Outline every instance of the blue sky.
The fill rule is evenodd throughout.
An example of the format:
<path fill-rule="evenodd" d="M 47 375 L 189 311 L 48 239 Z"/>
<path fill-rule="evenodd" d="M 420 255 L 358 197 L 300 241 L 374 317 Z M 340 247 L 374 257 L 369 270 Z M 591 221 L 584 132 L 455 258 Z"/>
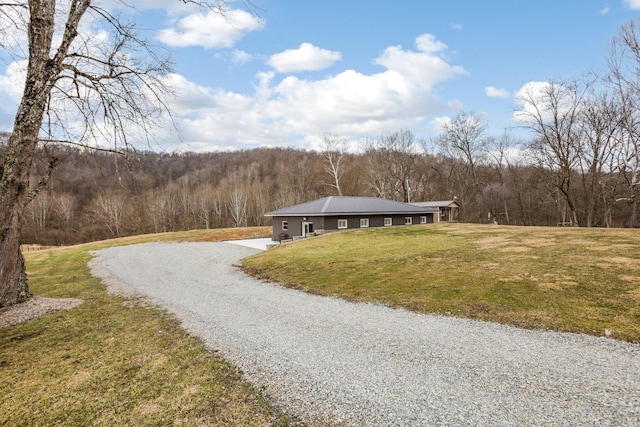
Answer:
<path fill-rule="evenodd" d="M 490 134 L 497 135 L 516 125 L 511 119 L 517 106 L 513 97 L 526 83 L 570 78 L 588 70 L 604 71 L 609 45 L 623 23 L 640 16 L 640 0 L 544 0 L 528 1 L 506 0 L 456 0 L 442 1 L 418 0 L 334 0 L 312 1 L 254 0 L 256 8 L 248 9 L 239 1 L 231 2 L 225 21 L 180 6 L 179 0 L 142 0 L 135 3 L 143 12 L 135 17 L 157 43 L 170 50 L 175 61 L 175 73 L 167 79 L 178 95 L 172 103 L 183 140 L 166 131 L 159 139 L 160 150 L 204 151 L 246 149 L 262 146 L 282 146 L 317 149 L 323 134 L 328 132 L 352 141 L 409 128 L 420 139 L 435 136 L 441 123 L 460 111 L 473 111 L 486 118 Z M 9 66 L 0 72 L 0 97 L 11 98 L 16 104 L 19 84 Z M 11 103 L 4 103 L 0 111 L 0 127 L 10 129 Z M 107 6 L 116 0 L 104 0 Z"/>

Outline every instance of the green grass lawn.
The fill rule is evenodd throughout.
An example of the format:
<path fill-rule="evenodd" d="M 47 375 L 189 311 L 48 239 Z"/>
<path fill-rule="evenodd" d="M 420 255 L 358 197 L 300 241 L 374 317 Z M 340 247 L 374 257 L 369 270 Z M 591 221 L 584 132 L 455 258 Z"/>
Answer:
<path fill-rule="evenodd" d="M 376 302 L 415 311 L 486 320 L 530 328 L 580 332 L 600 336 L 606 333 L 615 338 L 640 344 L 640 230 L 581 228 L 507 227 L 463 224 L 439 224 L 435 225 L 366 229 L 332 234 L 284 245 L 244 260 L 245 268 L 253 274 L 313 293 L 338 296 L 351 300 Z"/>
<path fill-rule="evenodd" d="M 161 240 L 172 241 L 212 241 L 236 237 L 269 235 L 269 228 L 202 231 L 144 236 L 27 253 L 26 257 L 31 290 L 36 296 L 81 298 L 86 302 L 72 310 L 55 313 L 28 323 L 0 329 L 0 425 L 103 425 L 133 425 L 137 426 L 180 425 L 258 426 L 291 424 L 288 416 L 277 413 L 258 391 L 242 380 L 241 373 L 204 347 L 201 341 L 188 335 L 175 318 L 162 309 L 144 306 L 120 297 L 109 296 L 99 280 L 91 276 L 87 263 L 91 258 L 90 251 L 109 246 Z"/>
<path fill-rule="evenodd" d="M 489 320 L 531 328 L 552 329 L 602 335 L 609 329 L 611 337 L 640 343 L 640 231 L 616 229 L 531 228 L 443 224 L 348 231 L 287 244 L 245 260 L 245 267 L 254 273 L 314 293 L 339 296 L 358 301 L 373 301 L 417 311 Z M 199 231 L 143 236 L 26 253 L 31 291 L 41 297 L 82 298 L 85 302 L 75 309 L 59 312 L 25 324 L 0 329 L 0 425 L 234 425 L 241 426 L 290 425 L 292 419 L 275 411 L 258 391 L 242 380 L 241 374 L 206 348 L 201 341 L 188 335 L 168 312 L 108 294 L 99 280 L 92 277 L 87 266 L 92 250 L 117 245 L 157 241 L 208 241 L 269 235 L 269 228 Z"/>

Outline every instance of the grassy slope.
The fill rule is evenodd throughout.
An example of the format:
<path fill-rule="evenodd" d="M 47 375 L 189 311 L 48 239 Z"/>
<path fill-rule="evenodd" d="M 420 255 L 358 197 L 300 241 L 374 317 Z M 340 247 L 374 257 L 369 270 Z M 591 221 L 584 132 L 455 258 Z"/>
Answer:
<path fill-rule="evenodd" d="M 26 324 L 0 329 L 0 425 L 215 425 L 262 426 L 271 424 L 286 425 L 289 418 L 278 415 L 258 392 L 241 379 L 241 375 L 232 367 L 206 349 L 201 341 L 187 335 L 172 316 L 157 308 L 145 308 L 119 297 L 109 296 L 99 281 L 91 276 L 86 263 L 91 259 L 90 251 L 101 247 L 160 240 L 181 240 L 213 241 L 227 238 L 269 234 L 269 229 L 263 227 L 239 230 L 177 233 L 136 237 L 79 246 L 28 253 L 27 258 L 31 289 L 34 294 L 45 297 L 74 297 L 86 300 L 81 306 L 69 311 L 56 313 Z"/>
<path fill-rule="evenodd" d="M 313 292 L 364 301 L 376 301 L 421 312 L 434 312 L 496 321 L 528 327 L 557 329 L 601 335 L 608 328 L 618 338 L 640 343 L 640 233 L 636 230 L 525 228 L 461 225 L 431 225 L 355 231 L 302 241 L 263 253 L 246 261 L 247 266 L 271 278 Z M 268 228 L 177 233 L 136 237 L 26 254 L 32 292 L 43 297 L 81 297 L 87 302 L 72 311 L 56 313 L 26 324 L 0 329 L 0 425 L 167 425 L 288 425 L 288 417 L 278 416 L 258 392 L 245 383 L 235 369 L 206 350 L 200 341 L 188 336 L 173 317 L 158 308 L 145 308 L 118 297 L 108 296 L 99 281 L 91 277 L 87 265 L 91 250 L 109 246 L 159 240 L 176 241 L 208 241 L 244 237 L 238 233 L 268 235 Z"/>
<path fill-rule="evenodd" d="M 358 301 L 372 301 L 420 312 L 436 313 L 494 321 L 530 328 L 550 329 L 603 335 L 608 329 L 615 338 L 640 343 L 640 234 L 639 230 L 607 229 L 509 227 L 441 224 L 437 225 L 368 229 L 334 234 L 285 245 L 245 260 L 246 269 L 266 278 L 314 293 L 339 296 Z"/>

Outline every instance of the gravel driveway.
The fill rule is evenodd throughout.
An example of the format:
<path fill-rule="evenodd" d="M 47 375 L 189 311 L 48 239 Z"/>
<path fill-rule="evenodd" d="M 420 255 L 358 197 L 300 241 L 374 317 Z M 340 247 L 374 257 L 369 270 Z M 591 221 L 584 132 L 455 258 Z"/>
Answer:
<path fill-rule="evenodd" d="M 278 405 L 310 425 L 389 426 L 458 425 L 547 425 L 566 426 L 640 425 L 640 346 L 608 339 L 575 334 L 523 330 L 497 324 L 419 314 L 372 304 L 351 303 L 338 299 L 312 295 L 251 279 L 232 266 L 243 258 L 259 251 L 227 243 L 157 243 L 109 248 L 101 251 L 92 263 L 94 274 L 106 280 L 112 287 L 147 295 L 177 315 L 188 330 L 239 368 Z"/>

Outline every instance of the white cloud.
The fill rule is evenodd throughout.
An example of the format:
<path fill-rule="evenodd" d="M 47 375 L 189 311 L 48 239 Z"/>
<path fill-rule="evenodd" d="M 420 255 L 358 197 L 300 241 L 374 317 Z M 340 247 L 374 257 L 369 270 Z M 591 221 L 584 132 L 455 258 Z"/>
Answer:
<path fill-rule="evenodd" d="M 452 120 L 453 119 L 449 116 L 442 116 L 434 118 L 431 122 L 431 126 L 435 129 L 436 133 L 441 133 L 443 129 L 447 126 L 451 124 Z"/>
<path fill-rule="evenodd" d="M 525 122 L 530 120 L 532 114 L 535 114 L 534 104 L 542 105 L 544 98 L 544 94 L 549 92 L 550 82 L 532 81 L 523 85 L 514 96 L 516 104 L 522 108 L 513 112 L 513 119 L 517 122 Z"/>
<path fill-rule="evenodd" d="M 599 12 L 601 15 L 605 15 L 609 14 L 610 10 L 610 7 L 608 6 L 606 6 L 599 11 Z"/>
<path fill-rule="evenodd" d="M 235 64 L 245 64 L 249 62 L 253 59 L 252 55 L 244 51 L 235 49 L 232 53 L 232 62 Z"/>
<path fill-rule="evenodd" d="M 461 23 L 455 23 L 451 24 L 451 27 L 456 30 L 461 31 L 464 29 L 464 25 Z"/>
<path fill-rule="evenodd" d="M 640 10 L 640 0 L 624 0 L 624 2 L 630 9 L 635 10 Z"/>
<path fill-rule="evenodd" d="M 452 66 L 437 54 L 447 49 L 447 45 L 435 39 L 435 37 L 429 34 L 424 34 L 416 39 L 417 52 L 413 51 L 405 50 L 398 46 L 387 48 L 375 62 L 386 67 L 390 71 L 396 72 L 403 77 L 403 81 L 411 82 L 412 86 L 417 86 L 424 90 L 429 90 L 436 84 L 450 79 L 460 74 L 465 74 L 466 72 L 462 67 Z"/>
<path fill-rule="evenodd" d="M 437 40 L 434 35 L 426 33 L 416 38 L 416 45 L 419 51 L 427 53 L 436 53 L 447 49 L 447 45 L 442 42 Z"/>
<path fill-rule="evenodd" d="M 197 86 L 178 76 L 173 77 L 174 91 L 190 99 L 176 106 L 178 112 L 183 115 L 180 124 L 187 145 L 180 148 L 187 150 L 237 149 L 259 146 L 295 146 L 309 148 L 314 146 L 314 138 L 326 132 L 333 132 L 345 138 L 354 138 L 427 124 L 430 117 L 447 113 L 461 107 L 457 101 L 440 100 L 436 93 L 436 86 L 466 72 L 462 68 L 448 64 L 440 55 L 447 47 L 429 34 L 416 38 L 417 51 L 393 47 L 387 49 L 374 61 L 386 68 L 378 73 L 364 74 L 355 70 L 347 70 L 322 79 L 304 79 L 290 75 L 277 81 L 275 71 L 258 73 L 255 91 L 251 94 L 241 94 Z"/>
<path fill-rule="evenodd" d="M 12 127 L 17 108 L 22 95 L 26 73 L 27 60 L 11 63 L 7 68 L 5 74 L 0 75 L 0 98 L 4 101 L 0 103 L 0 131 L 9 131 Z"/>
<path fill-rule="evenodd" d="M 350 69 L 322 78 L 302 78 L 292 75 L 280 76 L 275 70 L 257 73 L 253 91 L 243 94 L 222 89 L 199 85 L 178 74 L 171 74 L 165 78 L 177 97 L 169 101 L 174 117 L 181 131 L 184 144 L 168 129 L 162 128 L 160 145 L 167 150 L 182 150 L 203 151 L 251 148 L 258 146 L 287 146 L 312 149 L 319 135 L 329 131 L 351 140 L 395 130 L 428 127 L 432 119 L 460 109 L 459 101 L 440 98 L 437 93 L 439 84 L 454 79 L 465 72 L 463 68 L 448 63 L 443 57 L 447 46 L 429 34 L 416 38 L 416 49 L 406 49 L 396 46 L 385 49 L 375 61 L 384 68 L 378 72 L 367 74 Z M 0 98 L 19 100 L 22 84 L 16 84 L 17 79 L 25 77 L 16 70 L 0 73 Z M 238 57 L 244 56 L 238 51 Z"/>
<path fill-rule="evenodd" d="M 328 50 L 317 47 L 309 43 L 302 43 L 298 49 L 291 49 L 272 55 L 266 63 L 281 73 L 285 73 L 305 71 L 315 71 L 330 67 L 336 62 L 341 59 L 341 53 Z"/>
<path fill-rule="evenodd" d="M 503 88 L 499 88 L 492 86 L 487 86 L 489 87 L 485 87 L 485 92 L 486 96 L 493 98 L 509 98 L 511 95 L 509 91 Z"/>
<path fill-rule="evenodd" d="M 215 108 L 217 105 L 215 98 L 215 91 L 205 87 L 196 84 L 187 80 L 184 76 L 175 73 L 167 75 L 164 79 L 166 84 L 180 94 L 172 101 L 172 112 L 178 116 L 184 116 L 193 114 L 198 112 L 202 109 L 208 109 Z"/>
<path fill-rule="evenodd" d="M 245 11 L 239 10 L 229 10 L 224 15 L 211 11 L 206 14 L 193 14 L 175 21 L 173 27 L 162 30 L 158 33 L 158 39 L 167 45 L 177 47 L 200 46 L 207 48 L 223 48 L 232 46 L 248 32 L 262 30 L 265 24 L 263 20 Z"/>
<path fill-rule="evenodd" d="M 575 108 L 579 102 L 577 95 L 571 87 L 556 83 L 535 81 L 531 81 L 522 86 L 520 90 L 515 94 L 515 100 L 516 104 L 522 107 L 514 112 L 512 117 L 515 122 L 530 122 L 539 118 L 543 120 L 552 120 L 555 114 L 565 114 Z"/>

